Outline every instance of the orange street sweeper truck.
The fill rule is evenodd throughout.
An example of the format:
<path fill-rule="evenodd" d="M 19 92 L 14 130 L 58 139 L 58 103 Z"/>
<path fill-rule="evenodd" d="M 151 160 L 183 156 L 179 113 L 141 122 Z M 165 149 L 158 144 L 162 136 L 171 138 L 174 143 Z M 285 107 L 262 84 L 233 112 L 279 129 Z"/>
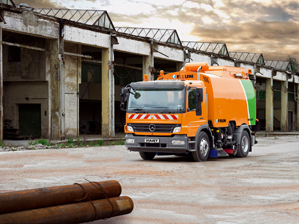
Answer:
<path fill-rule="evenodd" d="M 148 76 L 144 74 L 144 81 L 132 83 L 121 89 L 121 109 L 126 111 L 125 144 L 129 151 L 138 151 L 143 160 L 150 160 L 159 155 L 192 155 L 194 161 L 206 161 L 209 157 L 228 156 L 246 157 L 256 142 L 255 136 L 259 126 L 256 119 L 256 107 L 255 90 L 249 76 L 250 70 L 246 73 L 244 68 L 225 66 L 210 66 L 206 63 L 187 63 L 180 71 L 167 74 L 162 71 L 156 81 L 148 81 Z"/>

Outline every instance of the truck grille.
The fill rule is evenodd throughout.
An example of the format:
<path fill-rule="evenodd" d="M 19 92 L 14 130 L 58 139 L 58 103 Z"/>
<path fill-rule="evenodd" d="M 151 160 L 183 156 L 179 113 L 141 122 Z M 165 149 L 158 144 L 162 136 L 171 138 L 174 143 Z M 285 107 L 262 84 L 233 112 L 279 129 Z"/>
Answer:
<path fill-rule="evenodd" d="M 136 132 L 143 132 L 166 133 L 172 133 L 174 128 L 176 127 L 180 127 L 182 125 L 178 124 L 154 124 L 155 126 L 155 131 L 151 131 L 150 132 L 149 127 L 151 124 L 137 124 L 133 123 L 135 124 L 126 124 L 129 126 L 133 127 L 135 133 Z"/>

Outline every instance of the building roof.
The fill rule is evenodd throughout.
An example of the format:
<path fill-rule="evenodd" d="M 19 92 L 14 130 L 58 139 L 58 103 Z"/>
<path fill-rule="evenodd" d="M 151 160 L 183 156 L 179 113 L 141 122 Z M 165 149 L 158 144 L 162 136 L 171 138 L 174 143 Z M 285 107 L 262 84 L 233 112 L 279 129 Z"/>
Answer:
<path fill-rule="evenodd" d="M 260 53 L 256 53 L 240 52 L 229 52 L 230 57 L 233 58 L 238 59 L 236 60 L 241 61 L 255 63 L 263 65 L 265 65 L 264 59 L 262 54 Z"/>
<path fill-rule="evenodd" d="M 291 63 L 287 61 L 274 61 L 266 60 L 265 62 L 265 66 L 266 65 L 278 70 L 293 71 L 291 65 Z"/>
<path fill-rule="evenodd" d="M 183 41 L 182 44 L 185 47 L 191 48 L 192 49 L 209 53 L 213 53 L 219 55 L 230 56 L 228 55 L 228 51 L 225 43 L 213 43 L 205 42 L 187 41 Z"/>
<path fill-rule="evenodd" d="M 108 29 L 115 30 L 114 26 L 107 12 L 108 11 L 100 10 L 88 10 L 66 9 L 51 9 L 39 8 L 35 8 L 34 11 L 41 14 L 53 17 L 67 20 L 87 25 L 89 25 L 107 28 Z"/>
<path fill-rule="evenodd" d="M 116 27 L 116 30 L 119 32 L 128 34 L 136 36 L 144 37 L 148 37 L 153 39 L 159 42 L 176 44 L 177 45 L 182 45 L 182 44 L 178 35 L 177 31 L 173 29 L 163 29 L 147 28 L 143 28 L 123 27 Z"/>
<path fill-rule="evenodd" d="M 15 7 L 16 7 L 13 1 L 11 0 L 0 0 L 0 3 L 3 4 L 9 5 Z"/>

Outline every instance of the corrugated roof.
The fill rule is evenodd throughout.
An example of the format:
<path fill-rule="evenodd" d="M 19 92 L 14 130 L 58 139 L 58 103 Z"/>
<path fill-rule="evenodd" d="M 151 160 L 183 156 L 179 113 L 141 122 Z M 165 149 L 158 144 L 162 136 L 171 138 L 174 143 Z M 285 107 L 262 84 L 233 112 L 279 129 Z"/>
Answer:
<path fill-rule="evenodd" d="M 265 65 L 269 66 L 275 69 L 279 70 L 292 71 L 292 68 L 290 62 L 286 61 L 274 61 L 266 60 L 265 63 Z"/>
<path fill-rule="evenodd" d="M 255 63 L 263 65 L 265 64 L 263 56 L 261 53 L 256 53 L 240 52 L 229 52 L 230 57 L 233 58 L 238 59 L 236 60 L 241 61 Z"/>
<path fill-rule="evenodd" d="M 11 0 L 0 0 L 0 3 L 8 5 L 15 7 L 16 7 L 13 1 Z"/>
<path fill-rule="evenodd" d="M 205 42 L 187 41 L 183 41 L 182 44 L 183 46 L 196 50 L 205 52 L 212 53 L 220 55 L 229 56 L 228 54 L 228 50 L 227 49 L 226 44 L 222 43 L 213 43 Z"/>
<path fill-rule="evenodd" d="M 34 9 L 34 11 L 41 14 L 71 21 L 87 25 L 91 25 L 95 26 L 102 27 L 113 30 L 115 30 L 114 26 L 107 12 L 108 11 L 100 10 L 88 10 L 66 9 L 52 9 L 36 8 L 38 9 Z"/>
<path fill-rule="evenodd" d="M 116 30 L 119 32 L 128 34 L 136 36 L 144 37 L 148 37 L 153 39 L 159 42 L 170 43 L 180 45 L 182 45 L 180 39 L 176 30 L 172 29 L 161 29 L 143 28 L 123 27 L 116 27 Z"/>

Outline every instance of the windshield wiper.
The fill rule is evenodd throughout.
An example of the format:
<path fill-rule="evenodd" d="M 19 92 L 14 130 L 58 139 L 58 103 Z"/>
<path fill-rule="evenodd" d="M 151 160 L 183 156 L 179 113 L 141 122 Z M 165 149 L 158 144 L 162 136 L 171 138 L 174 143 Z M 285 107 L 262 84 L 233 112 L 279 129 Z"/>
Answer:
<path fill-rule="evenodd" d="M 169 108 L 168 110 L 164 110 L 159 112 L 162 113 L 170 113 L 168 114 L 172 113 L 176 113 L 175 112 L 170 110 Z M 154 108 L 162 108 L 166 109 L 170 107 L 160 106 L 158 107 L 151 107 Z"/>
<path fill-rule="evenodd" d="M 137 111 L 147 113 L 143 108 L 130 108 L 134 110 L 132 111 Z"/>

